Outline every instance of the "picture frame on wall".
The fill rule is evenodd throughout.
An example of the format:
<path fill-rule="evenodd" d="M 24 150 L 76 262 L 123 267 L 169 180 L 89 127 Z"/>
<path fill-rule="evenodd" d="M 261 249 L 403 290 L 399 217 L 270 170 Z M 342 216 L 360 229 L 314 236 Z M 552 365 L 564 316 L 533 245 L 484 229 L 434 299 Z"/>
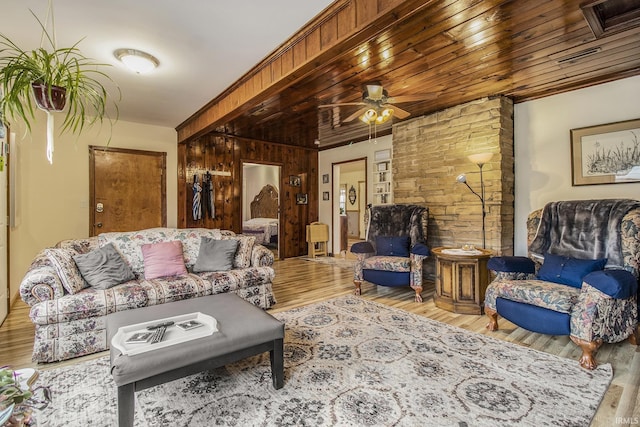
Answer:
<path fill-rule="evenodd" d="M 297 187 L 300 187 L 301 185 L 301 180 L 300 176 L 292 175 L 290 175 L 289 178 L 289 185 Z"/>
<path fill-rule="evenodd" d="M 297 193 L 296 196 L 296 204 L 299 205 L 307 205 L 308 203 L 308 194 L 306 193 Z"/>
<path fill-rule="evenodd" d="M 327 201 L 330 200 L 330 193 L 328 191 L 324 191 L 323 194 L 323 201 Z"/>
<path fill-rule="evenodd" d="M 322 183 L 327 184 L 325 183 L 329 183 L 329 174 L 323 174 L 322 177 Z"/>
<path fill-rule="evenodd" d="M 356 201 L 357 197 L 357 194 L 356 190 L 353 185 L 352 185 L 348 192 L 348 198 L 351 205 L 354 205 Z"/>
<path fill-rule="evenodd" d="M 572 186 L 602 184 L 614 184 L 636 182 L 640 182 L 640 119 L 632 120 L 574 129 L 570 130 L 571 140 Z"/>

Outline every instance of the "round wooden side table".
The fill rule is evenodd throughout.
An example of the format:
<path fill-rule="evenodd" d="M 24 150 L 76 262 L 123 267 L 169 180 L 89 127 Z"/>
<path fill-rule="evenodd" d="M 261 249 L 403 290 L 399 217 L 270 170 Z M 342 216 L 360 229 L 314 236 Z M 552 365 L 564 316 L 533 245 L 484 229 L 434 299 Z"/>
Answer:
<path fill-rule="evenodd" d="M 436 292 L 434 296 L 435 306 L 454 313 L 469 314 L 483 314 L 485 292 L 489 282 L 489 272 L 487 268 L 487 263 L 493 252 L 486 249 L 477 249 L 470 251 L 464 251 L 459 248 L 449 248 L 440 247 L 431 249 L 436 258 Z"/>

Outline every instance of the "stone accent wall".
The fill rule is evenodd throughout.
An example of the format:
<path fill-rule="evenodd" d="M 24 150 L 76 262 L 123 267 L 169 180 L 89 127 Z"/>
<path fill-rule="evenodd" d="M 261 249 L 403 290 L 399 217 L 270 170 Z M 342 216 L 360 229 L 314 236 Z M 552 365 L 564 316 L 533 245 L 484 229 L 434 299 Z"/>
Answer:
<path fill-rule="evenodd" d="M 464 244 L 471 244 L 482 248 L 482 211 L 480 199 L 464 185 L 456 181 L 458 174 L 466 173 L 467 182 L 477 193 L 481 193 L 479 167 L 468 159 L 468 155 L 489 152 L 493 153 L 493 158 L 482 168 L 485 186 L 486 224 L 486 247 L 501 255 L 513 255 L 514 219 L 514 160 L 513 137 L 513 102 L 507 97 L 482 98 L 429 115 L 397 123 L 393 128 L 393 161 L 394 203 L 410 203 L 427 206 L 430 212 L 428 243 L 430 247 L 448 246 L 459 247 Z M 431 258 L 427 266 L 427 276 L 434 277 L 434 262 Z"/>

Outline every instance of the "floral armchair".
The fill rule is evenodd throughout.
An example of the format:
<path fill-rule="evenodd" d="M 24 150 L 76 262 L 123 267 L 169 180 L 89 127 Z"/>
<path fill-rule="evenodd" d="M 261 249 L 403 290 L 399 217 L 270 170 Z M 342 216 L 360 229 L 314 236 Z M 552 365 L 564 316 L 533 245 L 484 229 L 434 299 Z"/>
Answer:
<path fill-rule="evenodd" d="M 614 343 L 629 338 L 632 344 L 638 345 L 638 281 L 640 262 L 640 201 L 624 199 L 605 199 L 552 202 L 530 214 L 527 223 L 529 257 L 495 257 L 489 260 L 488 267 L 497 275 L 485 292 L 485 312 L 489 318 L 488 330 L 498 330 L 498 314 L 515 324 L 528 330 L 550 335 L 568 335 L 582 350 L 580 365 L 588 369 L 596 368 L 595 354 L 603 342 Z"/>
<path fill-rule="evenodd" d="M 358 256 L 354 269 L 354 283 L 356 287 L 355 294 L 360 296 L 362 282 L 366 281 L 381 286 L 410 286 L 415 292 L 415 302 L 421 302 L 423 262 L 431 253 L 426 245 L 428 214 L 428 208 L 415 205 L 398 205 L 369 206 L 365 216 L 366 242 L 360 242 L 353 244 L 350 251 Z"/>

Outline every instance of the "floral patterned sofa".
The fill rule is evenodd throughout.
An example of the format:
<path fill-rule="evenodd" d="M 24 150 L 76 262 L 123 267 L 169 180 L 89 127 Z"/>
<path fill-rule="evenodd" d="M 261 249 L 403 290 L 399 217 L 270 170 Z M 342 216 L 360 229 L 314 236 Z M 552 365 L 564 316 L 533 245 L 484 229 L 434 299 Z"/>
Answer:
<path fill-rule="evenodd" d="M 632 344 L 637 344 L 638 304 L 637 296 L 640 267 L 640 201 L 625 199 L 600 199 L 551 202 L 530 214 L 527 223 L 529 257 L 495 257 L 490 259 L 487 267 L 497 275 L 486 290 L 484 310 L 489 317 L 488 329 L 496 331 L 498 314 L 519 326 L 535 332 L 553 335 L 568 335 L 582 350 L 580 365 L 590 370 L 596 368 L 595 353 L 603 342 L 616 343 L 628 338 Z"/>
<path fill-rule="evenodd" d="M 255 242 L 255 237 L 239 235 L 227 230 L 157 228 L 140 231 L 104 233 L 96 237 L 84 239 L 60 241 L 54 248 L 46 248 L 37 255 L 25 275 L 20 287 L 21 298 L 31 307 L 30 317 L 35 326 L 33 360 L 37 362 L 54 362 L 106 350 L 108 346 L 106 335 L 106 316 L 110 313 L 214 294 L 232 292 L 255 305 L 267 309 L 275 303 L 272 287 L 274 258 L 272 252 Z M 90 287 L 83 280 L 72 256 L 87 253 L 112 243 L 131 270 L 136 279 L 105 289 Z M 144 272 L 144 261 L 141 245 L 172 241 L 181 241 L 187 274 L 146 280 Z M 192 273 L 199 253 L 200 243 L 203 237 L 215 240 L 236 239 L 238 243 L 231 270 Z M 83 285 L 74 287 L 74 278 L 79 278 Z"/>

